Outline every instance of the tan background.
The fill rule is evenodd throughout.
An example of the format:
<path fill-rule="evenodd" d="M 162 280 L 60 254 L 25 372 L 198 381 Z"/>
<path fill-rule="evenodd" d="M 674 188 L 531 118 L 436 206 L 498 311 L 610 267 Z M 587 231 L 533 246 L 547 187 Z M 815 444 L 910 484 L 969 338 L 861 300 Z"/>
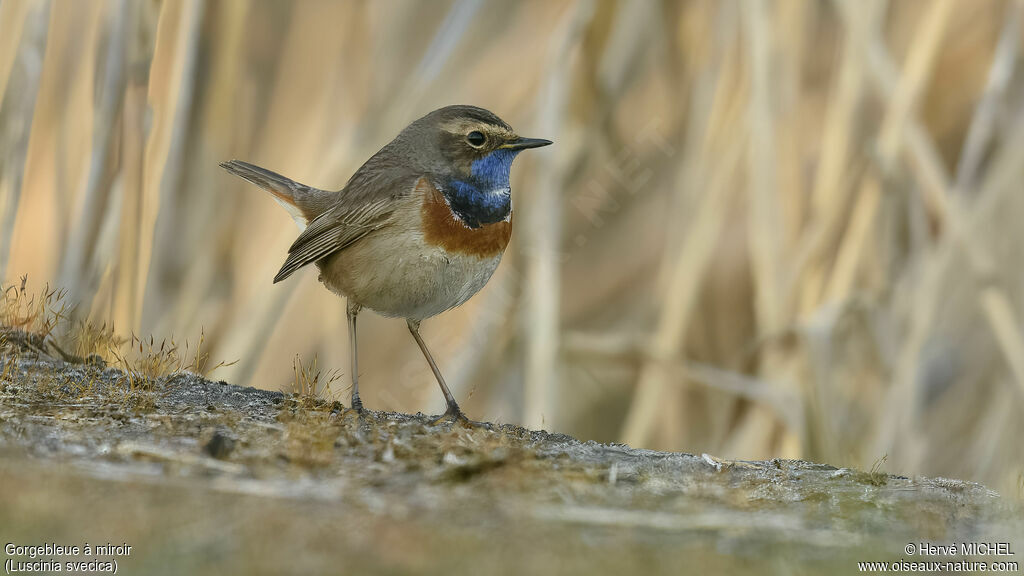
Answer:
<path fill-rule="evenodd" d="M 255 162 L 312 185 L 338 189 L 361 162 L 419 115 L 449 103 L 471 103 L 493 110 L 527 136 L 551 138 L 557 145 L 521 156 L 512 171 L 516 218 L 513 244 L 492 283 L 466 306 L 424 324 L 424 333 L 468 413 L 478 418 L 541 426 L 594 439 L 744 458 L 799 456 L 849 466 L 973 478 L 1019 498 L 1024 492 L 1021 409 L 1024 404 L 1024 278 L 1022 274 L 1024 143 L 1020 3 L 1005 1 L 848 0 L 567 2 L 439 1 L 3 0 L 0 13 L 0 276 L 9 286 L 27 273 L 30 286 L 61 285 L 91 322 L 113 322 L 119 332 L 195 341 L 201 330 L 214 358 L 239 361 L 214 377 L 266 388 L 290 387 L 295 356 L 341 375 L 329 391 L 347 400 L 348 364 L 343 302 L 319 287 L 312 268 L 277 286 L 270 283 L 297 229 L 268 195 L 222 172 L 216 163 L 233 157 Z M 439 412 L 442 399 L 403 322 L 365 315 L 361 323 L 363 401 L 375 409 Z"/>

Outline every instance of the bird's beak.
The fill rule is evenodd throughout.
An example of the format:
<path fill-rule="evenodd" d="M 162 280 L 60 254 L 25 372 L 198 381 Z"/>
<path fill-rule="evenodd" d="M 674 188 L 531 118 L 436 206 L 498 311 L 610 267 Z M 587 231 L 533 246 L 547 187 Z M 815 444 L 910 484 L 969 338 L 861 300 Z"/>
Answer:
<path fill-rule="evenodd" d="M 498 147 L 502 149 L 521 150 L 546 146 L 553 143 L 551 140 L 531 138 L 518 137 Z"/>

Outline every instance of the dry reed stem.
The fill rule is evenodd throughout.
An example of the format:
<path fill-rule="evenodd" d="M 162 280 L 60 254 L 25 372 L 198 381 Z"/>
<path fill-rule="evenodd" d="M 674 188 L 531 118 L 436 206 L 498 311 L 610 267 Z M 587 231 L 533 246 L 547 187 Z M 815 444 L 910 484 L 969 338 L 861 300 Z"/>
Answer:
<path fill-rule="evenodd" d="M 751 94 L 747 116 L 750 126 L 749 149 L 747 153 L 748 170 L 749 236 L 754 282 L 756 291 L 755 306 L 758 328 L 761 333 L 773 333 L 781 328 L 785 314 L 782 307 L 781 278 L 783 267 L 780 262 L 785 256 L 781 226 L 781 214 L 779 193 L 776 187 L 777 173 L 776 139 L 769 69 L 773 52 L 771 33 L 772 25 L 764 0 L 756 0 L 745 5 L 743 21 L 746 26 L 748 54 L 751 76 Z"/>
<path fill-rule="evenodd" d="M 665 363 L 684 347 L 687 326 L 703 282 L 715 241 L 720 235 L 735 183 L 731 179 L 742 156 L 747 126 L 739 109 L 746 105 L 746 77 L 737 73 L 739 57 L 734 41 L 738 33 L 734 3 L 718 6 L 716 30 L 710 41 L 721 64 L 708 79 L 707 122 L 693 122 L 687 137 L 689 162 L 680 164 L 676 186 L 682 187 L 680 195 L 693 191 L 692 205 L 677 202 L 674 216 L 678 222 L 685 215 L 689 225 L 681 228 L 680 234 L 667 236 L 660 274 L 662 278 L 661 312 L 654 334 L 650 359 L 642 365 L 620 437 L 623 441 L 635 445 L 646 443 L 656 429 L 660 419 L 673 415 L 666 406 L 666 393 L 671 402 L 681 403 L 682 397 L 669 391 L 668 381 L 672 375 L 665 369 Z M 695 105 L 704 104 L 704 98 L 696 98 Z"/>
<path fill-rule="evenodd" d="M 978 296 L 979 306 L 1019 387 L 1024 391 L 1024 341 L 1021 337 L 1012 304 L 1004 290 L 993 284 L 996 278 L 996 261 L 979 242 L 980 234 L 979 225 L 968 222 L 979 211 L 961 201 L 961 195 L 954 195 L 951 186 L 938 168 L 939 162 L 929 139 L 924 136 L 910 140 L 910 154 L 929 176 L 923 177 L 922 192 L 930 192 L 938 209 L 935 216 L 948 230 L 948 239 L 937 255 L 928 262 L 911 314 L 911 328 L 902 353 L 895 386 L 891 389 L 885 404 L 888 412 L 876 436 L 875 451 L 891 451 L 899 437 L 905 446 L 906 462 L 920 462 L 928 440 L 913 432 L 913 423 L 905 416 L 906 406 L 916 406 L 920 391 L 915 387 L 921 368 L 921 352 L 940 311 L 944 277 L 951 273 L 955 261 L 953 247 L 958 245 L 963 248 L 969 271 L 982 286 Z M 992 160 L 993 168 L 980 196 L 990 202 L 997 191 L 1013 189 L 1011 183 L 1017 176 L 1008 176 L 1021 159 L 1008 156 Z M 884 82 L 885 73 L 891 66 L 883 50 L 875 50 L 870 60 Z M 1021 138 L 1015 134 L 1013 142 L 1008 142 L 1003 149 L 1005 156 L 1018 149 Z M 964 145 L 976 145 L 969 141 Z M 1001 65 L 994 61 L 993 66 Z"/>
<path fill-rule="evenodd" d="M 745 144 L 745 132 L 738 126 L 733 141 L 727 145 L 723 156 L 710 172 L 710 180 L 683 245 L 678 251 L 667 290 L 663 300 L 663 311 L 651 345 L 652 360 L 646 363 L 640 373 L 635 394 L 628 412 L 621 436 L 623 442 L 632 445 L 644 445 L 656 424 L 655 415 L 671 374 L 666 371 L 666 362 L 677 354 L 683 347 L 686 329 L 709 263 L 714 254 L 721 228 L 737 187 L 733 180 L 741 159 Z"/>
<path fill-rule="evenodd" d="M 875 222 L 882 196 L 882 179 L 887 178 L 895 169 L 903 143 L 904 131 L 909 118 L 915 114 L 918 100 L 929 78 L 952 12 L 953 4 L 952 0 L 937 0 L 930 8 L 911 49 L 897 88 L 889 101 L 879 137 L 877 153 L 880 173 L 869 171 L 856 202 L 851 226 L 840 247 L 833 273 L 827 284 L 825 302 L 840 302 L 848 298 L 853 288 L 857 272 L 874 241 L 871 234 L 875 229 Z M 869 31 L 866 38 L 872 38 L 878 31 Z"/>
<path fill-rule="evenodd" d="M 559 337 L 560 260 L 562 233 L 563 198 L 561 192 L 565 169 L 558 156 L 544 155 L 538 161 L 538 175 L 527 201 L 525 230 L 530 242 L 526 261 L 524 315 L 526 345 L 525 358 L 523 420 L 529 427 L 540 428 L 556 413 Z M 538 127 L 542 133 L 559 134 L 562 119 L 567 113 L 570 97 L 568 79 L 561 71 L 568 65 L 573 49 L 578 45 L 582 33 L 594 12 L 594 4 L 589 0 L 580 0 L 566 19 L 565 28 L 551 48 L 551 63 L 540 94 Z"/>
<path fill-rule="evenodd" d="M 912 133 L 911 143 L 912 165 L 918 169 L 922 183 L 921 190 L 934 218 L 946 225 L 951 236 L 964 246 L 972 273 L 985 282 L 992 278 L 998 266 L 969 230 L 961 215 L 971 212 L 953 192 L 936 153 L 924 130 L 919 128 Z M 987 284 L 979 296 L 979 302 L 1019 386 L 1024 391 L 1024 338 L 1020 334 L 1013 309 L 1008 297 L 1000 287 Z M 873 61 L 881 79 L 887 75 L 880 71 L 890 67 L 882 50 L 875 50 Z M 998 51 L 992 67 L 1006 66 L 999 61 Z M 1018 4 L 1013 4 L 1012 14 L 1018 14 Z M 994 71 L 990 77 L 999 75 Z M 932 29 L 931 34 L 939 33 Z M 911 120 L 912 127 L 917 125 Z M 1010 49 L 1004 49 L 1004 55 Z M 967 145 L 973 144 L 968 140 Z"/>
<path fill-rule="evenodd" d="M 998 107 L 1005 97 L 1017 59 L 1019 47 L 1019 30 L 1021 25 L 1022 1 L 1014 0 L 1009 6 L 983 94 L 975 109 L 957 166 L 954 192 L 960 195 L 967 194 L 976 181 L 977 174 L 994 131 Z"/>
<path fill-rule="evenodd" d="M 153 310 L 153 305 L 146 302 L 151 275 L 151 265 L 157 257 L 157 217 L 162 207 L 162 200 L 168 192 L 167 171 L 175 145 L 174 138 L 181 121 L 179 98 L 189 81 L 185 76 L 189 58 L 190 23 L 197 21 L 199 6 L 198 0 L 164 3 L 161 8 L 153 58 L 149 78 L 148 103 L 152 113 L 152 123 L 146 143 L 144 160 L 138 259 L 138 274 L 135 293 L 144 296 L 137 301 L 138 306 L 131 316 L 137 321 L 131 330 L 140 330 L 143 323 L 143 312 L 147 306 Z"/>
<path fill-rule="evenodd" d="M 7 92 L 7 87 L 18 51 L 26 21 L 33 6 L 35 0 L 8 0 L 0 4 L 0 104 Z"/>
<path fill-rule="evenodd" d="M 690 381 L 744 399 L 770 407 L 791 430 L 803 431 L 804 425 L 801 411 L 802 401 L 791 388 L 709 364 L 682 357 L 675 357 L 665 361 L 674 375 L 667 382 L 677 388 L 685 388 L 685 382 Z M 608 363 L 654 362 L 652 337 L 646 334 L 577 332 L 569 331 L 562 334 L 562 352 L 565 357 L 577 361 Z"/>
<path fill-rule="evenodd" d="M 12 239 L 22 196 L 22 187 L 33 117 L 42 71 L 42 57 L 46 41 L 49 4 L 22 0 L 0 4 L 0 99 L 0 199 L 0 279 L 7 277 L 9 260 L 13 250 Z M 8 90 L 11 76 L 16 76 L 16 86 Z"/>
<path fill-rule="evenodd" d="M 143 201 L 142 195 L 144 176 L 143 170 L 145 142 L 146 85 L 133 74 L 129 79 L 125 90 L 121 140 L 122 144 L 122 176 L 123 180 L 116 270 L 112 290 L 113 309 L 111 317 L 115 326 L 130 327 L 139 326 L 140 294 L 140 261 L 141 225 Z"/>
<path fill-rule="evenodd" d="M 190 216 L 181 200 L 181 187 L 185 172 L 185 154 L 191 122 L 197 77 L 200 37 L 205 9 L 203 0 L 184 0 L 184 6 L 176 33 L 174 63 L 178 81 L 173 84 L 173 91 L 166 95 L 174 99 L 173 115 L 168 116 L 165 127 L 169 139 L 161 170 L 158 193 L 154 199 L 159 203 L 157 208 L 160 218 L 154 222 L 153 239 L 147 265 L 142 268 L 148 276 L 142 312 L 142 325 L 150 330 L 169 331 L 167 325 L 169 317 L 162 312 L 173 307 L 174 296 L 165 280 L 155 273 L 153 269 L 168 270 L 181 273 L 188 268 L 180 265 L 178 256 L 183 245 L 182 231 L 187 230 Z M 203 257 L 201 250 L 196 257 Z"/>
<path fill-rule="evenodd" d="M 780 205 L 783 196 L 778 188 L 778 167 L 781 157 L 778 152 L 774 103 L 777 99 L 772 82 L 772 70 L 776 54 L 772 32 L 775 26 L 765 1 L 746 3 L 741 16 L 744 25 L 749 65 L 751 93 L 748 103 L 747 120 L 750 125 L 750 137 L 747 158 L 748 241 L 755 293 L 754 306 L 758 334 L 775 334 L 789 321 L 789 313 L 782 292 L 788 252 L 783 231 L 783 209 Z M 753 454 L 766 454 L 778 453 L 772 446 L 777 419 L 759 404 L 754 404 L 743 424 L 734 431 L 731 444 L 738 443 Z M 772 348 L 767 348 L 761 358 L 759 373 L 772 379 L 784 369 L 785 359 Z M 795 436 L 789 435 L 782 442 L 794 447 L 799 443 Z M 794 202 L 801 201 L 797 192 Z"/>
<path fill-rule="evenodd" d="M 91 301 L 99 280 L 97 272 L 104 273 L 103 269 L 91 261 L 99 251 L 98 243 L 101 226 L 114 214 L 108 203 L 111 191 L 114 148 L 116 141 L 113 136 L 120 127 L 120 117 L 124 93 L 126 33 L 134 6 L 125 0 L 111 6 L 104 14 L 109 22 L 105 36 L 109 38 L 104 57 L 104 75 L 98 91 L 99 103 L 95 106 L 95 129 L 92 136 L 92 146 L 81 210 L 76 221 L 71 224 L 64 249 L 64 257 L 59 283 L 68 289 L 76 301 Z"/>
<path fill-rule="evenodd" d="M 850 185 L 846 180 L 849 175 L 857 114 L 864 89 L 864 67 L 859 46 L 862 40 L 854 36 L 865 33 L 864 26 L 847 25 L 845 30 L 847 37 L 841 49 L 842 53 L 838 78 L 832 89 L 835 94 L 832 98 L 826 115 L 819 164 L 815 174 L 811 200 L 812 218 L 803 248 L 796 256 L 793 275 L 795 286 L 799 291 L 799 301 L 797 308 L 801 317 L 817 308 L 821 300 L 827 273 L 825 259 L 829 247 L 838 241 L 849 202 Z M 864 10 L 877 6 L 869 3 Z"/>

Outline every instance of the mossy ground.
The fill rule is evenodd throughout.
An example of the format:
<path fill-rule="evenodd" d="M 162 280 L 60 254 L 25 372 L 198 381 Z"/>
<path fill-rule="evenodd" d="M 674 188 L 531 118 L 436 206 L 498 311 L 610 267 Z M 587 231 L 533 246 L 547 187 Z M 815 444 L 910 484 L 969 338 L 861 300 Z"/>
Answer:
<path fill-rule="evenodd" d="M 80 363 L 56 359 L 12 333 L 6 339 L 0 357 L 0 521 L 6 543 L 127 542 L 136 548 L 120 565 L 133 574 L 453 572 L 504 573 L 797 573 L 856 572 L 856 560 L 899 559 L 906 542 L 1009 541 L 1024 551 L 1024 525 L 1019 510 L 978 484 L 938 479 L 911 479 L 795 461 L 729 462 L 705 456 L 637 450 L 619 445 L 603 445 L 507 425 L 488 430 L 432 421 L 428 416 L 375 412 L 357 414 L 334 402 L 213 382 L 188 372 L 141 380 L 96 358 Z"/>

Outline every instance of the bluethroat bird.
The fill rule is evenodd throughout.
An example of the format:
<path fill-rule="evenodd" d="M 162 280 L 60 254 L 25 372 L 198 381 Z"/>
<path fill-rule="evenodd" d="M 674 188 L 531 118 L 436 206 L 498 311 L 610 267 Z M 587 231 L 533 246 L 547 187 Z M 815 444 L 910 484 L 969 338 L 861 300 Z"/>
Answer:
<path fill-rule="evenodd" d="M 274 282 L 281 282 L 303 266 L 314 263 L 320 270 L 319 280 L 331 291 L 347 298 L 347 316 L 351 355 L 352 408 L 363 411 L 358 389 L 356 316 L 365 307 L 386 317 L 404 317 L 411 333 L 433 371 L 448 406 L 443 418 L 466 420 L 419 332 L 421 321 L 463 304 L 484 286 L 497 267 L 510 238 L 512 227 L 510 172 L 513 160 L 522 150 L 550 145 L 550 140 L 519 137 L 508 124 L 486 109 L 463 105 L 440 108 L 415 121 L 364 163 L 339 192 L 310 187 L 249 163 L 233 160 L 220 166 L 270 192 L 302 228 Z"/>

